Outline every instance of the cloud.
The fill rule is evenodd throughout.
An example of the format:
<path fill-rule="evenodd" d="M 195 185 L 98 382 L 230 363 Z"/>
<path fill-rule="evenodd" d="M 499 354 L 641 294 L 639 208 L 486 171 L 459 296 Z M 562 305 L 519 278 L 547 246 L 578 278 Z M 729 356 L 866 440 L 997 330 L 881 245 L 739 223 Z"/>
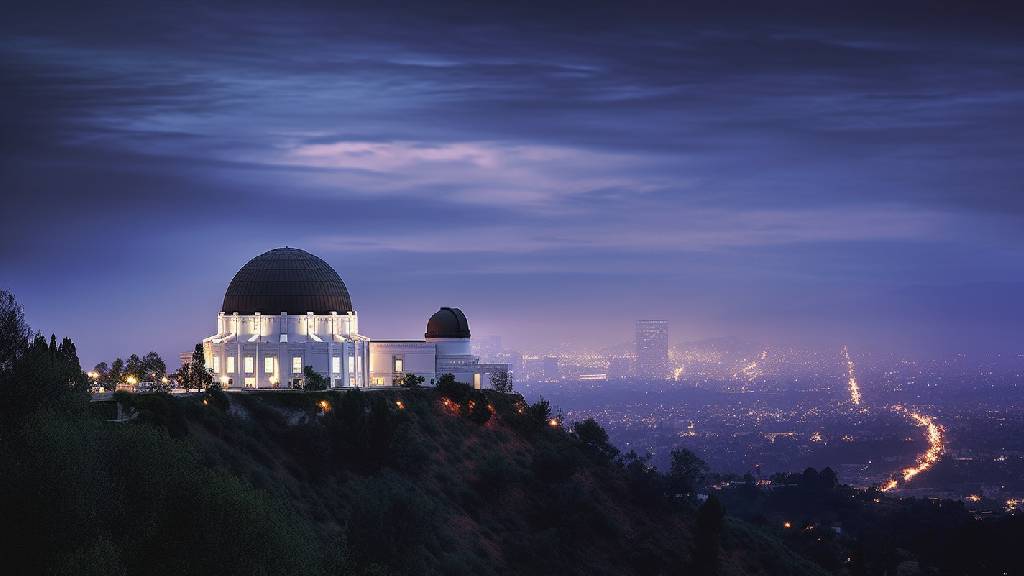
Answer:
<path fill-rule="evenodd" d="M 321 169 L 309 179 L 322 189 L 340 185 L 344 190 L 362 194 L 425 195 L 444 201 L 517 208 L 540 208 L 556 211 L 567 210 L 564 201 L 568 198 L 619 189 L 627 194 L 641 194 L 670 186 L 681 189 L 686 183 L 679 179 L 671 181 L 654 173 L 642 174 L 645 166 L 655 166 L 653 159 L 627 153 L 613 153 L 558 146 L 511 144 L 494 142 L 410 142 L 341 141 L 328 143 L 301 144 L 284 151 L 279 162 L 287 165 Z"/>
<path fill-rule="evenodd" d="M 677 253 L 709 251 L 751 247 L 850 242 L 907 241 L 920 242 L 940 240 L 955 217 L 949 214 L 896 207 L 878 206 L 857 209 L 773 210 L 723 210 L 693 209 L 671 214 L 636 216 L 598 222 L 573 220 L 547 228 L 487 224 L 440 229 L 429 227 L 414 231 L 390 232 L 384 235 L 338 234 L 321 235 L 310 239 L 318 249 L 329 252 L 394 252 L 448 254 L 535 254 L 572 250 L 624 253 L 639 252 Z M 593 262 L 597 266 L 605 267 L 603 262 Z"/>

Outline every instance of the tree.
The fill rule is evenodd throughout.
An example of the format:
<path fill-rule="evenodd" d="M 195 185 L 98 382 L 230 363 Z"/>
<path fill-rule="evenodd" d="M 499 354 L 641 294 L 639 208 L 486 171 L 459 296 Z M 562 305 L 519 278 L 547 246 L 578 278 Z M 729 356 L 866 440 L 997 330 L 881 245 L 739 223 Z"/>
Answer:
<path fill-rule="evenodd" d="M 125 364 L 124 371 L 125 376 L 132 376 L 139 382 L 149 380 L 146 374 L 145 367 L 141 359 L 138 355 L 133 353 L 129 357 Z"/>
<path fill-rule="evenodd" d="M 197 343 L 194 349 L 189 366 L 190 383 L 197 389 L 202 390 L 208 388 L 213 384 L 213 375 L 211 371 L 206 368 L 204 351 L 201 343 Z"/>
<path fill-rule="evenodd" d="M 27 336 L 29 331 L 17 302 L 9 293 L 3 292 L 0 296 L 0 322 L 15 333 L 0 334 L 0 346 L 3 350 L 4 357 L 0 364 L 0 431 L 12 429 L 42 407 L 49 407 L 59 410 L 76 410 L 85 406 L 85 393 L 88 389 L 88 379 L 82 371 L 74 343 L 68 338 L 63 338 L 58 346 L 56 336 L 52 334 L 49 343 L 38 333 L 29 343 Z"/>
<path fill-rule="evenodd" d="M 457 404 L 462 404 L 470 398 L 472 388 L 466 384 L 457 382 L 453 374 L 447 373 L 439 376 L 436 387 L 437 392 L 442 396 Z"/>
<path fill-rule="evenodd" d="M 513 390 L 513 383 L 511 373 L 506 370 L 500 370 L 490 374 L 490 381 L 494 390 L 503 393 L 511 393 Z"/>
<path fill-rule="evenodd" d="M 93 367 L 93 372 L 96 376 L 95 380 L 97 384 L 104 385 L 108 378 L 110 369 L 106 362 L 101 361 Z"/>
<path fill-rule="evenodd" d="M 593 418 L 589 418 L 581 422 L 574 423 L 572 429 L 572 436 L 582 443 L 587 451 L 601 460 L 609 462 L 615 459 L 619 452 L 617 448 L 609 442 L 609 438 L 607 432 Z"/>
<path fill-rule="evenodd" d="M 161 357 L 155 352 L 151 351 L 142 358 L 142 366 L 146 375 L 148 380 L 159 381 L 167 374 L 167 368 L 165 363 Z"/>
<path fill-rule="evenodd" d="M 470 420 L 478 424 L 484 424 L 492 417 L 491 407 L 485 395 L 481 391 L 473 390 L 467 403 L 468 413 Z"/>
<path fill-rule="evenodd" d="M 205 358 L 201 344 L 197 344 L 194 350 L 190 361 L 182 365 L 172 376 L 179 386 L 183 388 L 188 392 L 192 389 L 203 390 L 209 387 L 213 381 L 213 377 L 209 370 L 205 368 Z"/>
<path fill-rule="evenodd" d="M 425 380 L 424 376 L 418 376 L 411 373 L 407 373 L 404 377 L 401 383 L 401 386 L 409 388 L 416 388 L 420 387 Z"/>
<path fill-rule="evenodd" d="M 526 416 L 535 423 L 541 425 L 548 425 L 552 413 L 550 403 L 542 397 L 538 399 L 538 401 L 526 408 Z"/>
<path fill-rule="evenodd" d="M 66 384 L 72 391 L 83 393 L 88 392 L 89 388 L 88 378 L 82 370 L 78 356 L 76 347 L 70 338 L 64 337 L 56 350 L 55 368 L 57 369 L 57 378 L 58 382 Z"/>
<path fill-rule="evenodd" d="M 116 388 L 117 384 L 119 384 L 125 376 L 125 362 L 120 358 L 116 358 L 112 363 L 108 373 L 108 377 L 105 383 L 105 388 L 112 390 Z"/>
<path fill-rule="evenodd" d="M 187 394 L 193 386 L 193 377 L 191 373 L 191 363 L 185 363 L 176 371 L 171 375 L 172 379 L 181 387 L 185 389 Z"/>
<path fill-rule="evenodd" d="M 704 486 L 709 469 L 708 464 L 689 450 L 681 448 L 672 451 L 670 468 L 668 476 L 669 489 L 672 495 L 678 494 L 693 498 L 699 489 Z"/>
<path fill-rule="evenodd" d="M 664 502 L 664 481 L 662 476 L 651 462 L 653 455 L 647 451 L 642 457 L 633 449 L 621 456 L 619 461 L 625 473 L 633 497 L 640 503 L 649 507 L 660 505 Z"/>
<path fill-rule="evenodd" d="M 699 576 L 712 576 L 719 573 L 719 551 L 722 527 L 725 511 L 717 497 L 712 493 L 698 510 L 695 526 L 694 544 L 695 548 L 693 559 L 695 571 Z"/>
<path fill-rule="evenodd" d="M 314 370 L 312 366 L 309 365 L 305 366 L 303 371 L 304 379 L 304 389 L 308 391 L 319 391 L 328 389 L 329 380 L 324 376 Z"/>
<path fill-rule="evenodd" d="M 28 348 L 32 335 L 31 330 L 24 318 L 24 312 L 12 293 L 0 289 L 0 372 L 8 371 L 12 369 L 15 362 Z"/>

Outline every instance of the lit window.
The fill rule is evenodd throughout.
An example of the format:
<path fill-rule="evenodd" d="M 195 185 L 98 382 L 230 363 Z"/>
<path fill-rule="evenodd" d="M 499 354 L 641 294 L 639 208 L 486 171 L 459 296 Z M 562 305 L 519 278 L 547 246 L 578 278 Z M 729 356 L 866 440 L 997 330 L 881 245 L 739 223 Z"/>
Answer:
<path fill-rule="evenodd" d="M 244 370 L 246 374 L 254 374 L 254 357 L 246 356 L 244 359 Z"/>
<path fill-rule="evenodd" d="M 256 379 L 253 377 L 247 377 L 244 379 L 244 383 L 245 387 L 250 388 L 256 388 Z"/>
<path fill-rule="evenodd" d="M 220 372 L 220 357 L 218 356 L 213 356 L 213 370 L 215 373 Z"/>
<path fill-rule="evenodd" d="M 235 372 L 235 356 L 227 356 L 227 367 L 226 372 L 231 373 Z"/>
<path fill-rule="evenodd" d="M 394 357 L 394 372 L 403 372 L 404 364 L 402 357 Z"/>
<path fill-rule="evenodd" d="M 292 359 L 292 374 L 301 374 L 303 369 L 302 364 L 302 357 L 298 356 L 294 356 Z"/>
<path fill-rule="evenodd" d="M 275 360 L 273 356 L 266 356 L 264 362 L 264 372 L 267 374 L 273 374 L 274 370 Z"/>
<path fill-rule="evenodd" d="M 354 365 L 354 357 L 350 355 L 349 357 L 348 355 L 348 372 L 352 374 L 355 370 Z"/>
<path fill-rule="evenodd" d="M 340 356 L 332 356 L 332 367 L 331 369 L 332 373 L 336 374 L 341 372 L 341 360 Z"/>

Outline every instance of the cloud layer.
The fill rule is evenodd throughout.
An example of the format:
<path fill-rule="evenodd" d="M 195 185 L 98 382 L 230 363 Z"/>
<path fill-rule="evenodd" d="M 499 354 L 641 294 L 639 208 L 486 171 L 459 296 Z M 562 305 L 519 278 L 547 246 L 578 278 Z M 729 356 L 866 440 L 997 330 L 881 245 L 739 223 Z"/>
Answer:
<path fill-rule="evenodd" d="M 4 191 L 0 283 L 16 290 L 46 330 L 88 332 L 87 319 L 67 321 L 68 314 L 88 305 L 124 340 L 84 336 L 86 352 L 107 356 L 143 336 L 137 320 L 176 306 L 185 324 L 153 338 L 153 347 L 173 351 L 202 336 L 231 272 L 255 253 L 279 244 L 308 246 L 324 254 L 351 284 L 364 285 L 363 305 L 383 332 L 417 333 L 420 317 L 392 302 L 404 297 L 420 316 L 453 299 L 477 306 L 487 326 L 523 347 L 553 344 L 574 334 L 537 334 L 535 326 L 557 313 L 591 345 L 605 300 L 615 300 L 623 315 L 615 330 L 627 331 L 633 314 L 671 317 L 680 338 L 727 334 L 793 340 L 856 335 L 867 345 L 894 339 L 923 348 L 1003 347 L 1023 307 L 1009 298 L 1001 314 L 990 313 L 991 300 L 1024 281 L 1024 199 L 1017 169 L 1024 150 L 1024 80 L 1017 14 L 921 5 L 834 7 L 677 8 L 659 3 L 562 3 L 538 7 L 441 2 L 428 11 L 385 2 L 374 7 L 325 3 L 289 6 L 114 3 L 88 9 L 27 4 L 12 10 L 0 42 L 0 186 Z M 896 317 L 908 290 L 955 291 L 965 312 L 947 322 L 947 306 L 907 306 L 907 318 Z M 202 299 L 149 300 L 155 282 L 172 293 L 203 293 Z M 530 314 L 510 305 L 529 296 Z"/>

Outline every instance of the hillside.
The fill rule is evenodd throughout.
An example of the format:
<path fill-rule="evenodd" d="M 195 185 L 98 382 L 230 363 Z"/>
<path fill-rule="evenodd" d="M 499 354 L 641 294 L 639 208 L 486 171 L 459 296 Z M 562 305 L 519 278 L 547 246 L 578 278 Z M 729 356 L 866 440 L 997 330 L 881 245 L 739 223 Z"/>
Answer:
<path fill-rule="evenodd" d="M 0 513 L 17 531 L 1 543 L 3 556 L 23 563 L 25 573 L 136 574 L 694 574 L 695 512 L 689 505 L 670 500 L 653 487 L 651 472 L 641 465 L 616 463 L 601 442 L 585 442 L 551 421 L 546 404 L 525 405 L 521 398 L 454 387 L 370 392 L 121 396 L 120 401 L 137 415 L 130 422 L 109 422 L 111 405 L 56 407 L 37 412 L 2 442 L 4 473 L 0 481 Z M 816 574 L 816 569 L 757 528 L 728 518 L 721 534 L 720 574 Z"/>

